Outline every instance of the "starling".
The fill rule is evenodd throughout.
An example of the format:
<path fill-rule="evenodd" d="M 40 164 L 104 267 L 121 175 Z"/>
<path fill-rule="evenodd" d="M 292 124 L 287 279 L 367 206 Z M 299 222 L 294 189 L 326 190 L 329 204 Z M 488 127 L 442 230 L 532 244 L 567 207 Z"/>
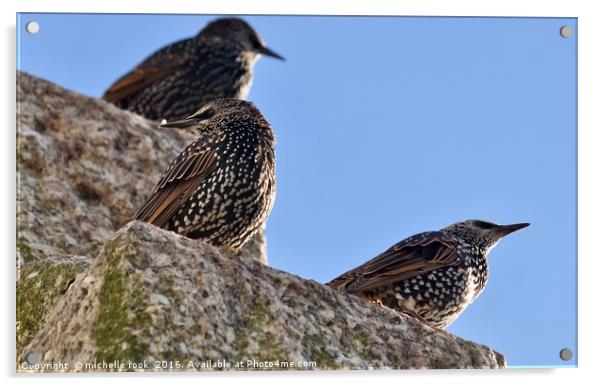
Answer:
<path fill-rule="evenodd" d="M 477 220 L 469 220 L 453 224 L 438 231 L 420 233 L 410 237 L 394 245 L 384 252 L 362 265 L 343 274 L 331 281 L 327 285 L 373 301 L 397 311 L 414 315 L 436 328 L 444 328 L 454 321 L 467 306 L 478 297 L 485 287 L 488 276 L 487 255 L 502 237 L 530 225 L 526 223 L 503 225 Z"/>
<path fill-rule="evenodd" d="M 254 64 L 261 54 L 276 58 L 283 59 L 280 55 L 267 48 L 258 34 L 245 21 L 235 18 L 222 18 L 210 23 L 194 37 L 176 42 L 156 51 L 130 72 L 115 82 L 104 94 L 103 98 L 121 108 L 132 111 L 152 120 L 174 120 L 189 116 L 195 112 L 198 108 L 215 99 L 226 98 L 244 99 L 250 89 Z"/>
<path fill-rule="evenodd" d="M 186 119 L 164 123 L 160 127 L 191 129 L 199 137 L 184 149 L 174 160 L 163 175 L 145 203 L 136 215 L 136 219 L 148 222 L 165 229 L 174 231 L 191 238 L 201 239 L 214 245 L 237 250 L 262 227 L 273 205 L 275 194 L 275 170 L 274 135 L 270 125 L 261 113 L 252 103 L 235 99 L 218 99 L 207 104 Z"/>

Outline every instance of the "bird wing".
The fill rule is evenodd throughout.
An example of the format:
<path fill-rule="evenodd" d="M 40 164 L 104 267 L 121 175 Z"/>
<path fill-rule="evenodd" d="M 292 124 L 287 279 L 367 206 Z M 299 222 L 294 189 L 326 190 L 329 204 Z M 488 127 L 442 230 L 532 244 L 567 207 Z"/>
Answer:
<path fill-rule="evenodd" d="M 185 63 L 189 58 L 191 50 L 186 48 L 191 44 L 191 39 L 185 39 L 167 46 L 154 53 L 146 59 L 134 69 L 116 81 L 105 93 L 102 98 L 112 103 L 117 102 L 134 95 L 151 84 L 163 78 L 174 71 Z"/>
<path fill-rule="evenodd" d="M 411 278 L 442 267 L 457 265 L 460 259 L 456 249 L 448 237 L 441 232 L 424 232 L 408 238 L 394 245 L 384 252 L 362 265 L 341 275 L 327 284 L 333 288 L 344 289 L 350 292 L 366 291 Z"/>
<path fill-rule="evenodd" d="M 193 195 L 198 187 L 207 176 L 217 168 L 217 157 L 215 151 L 210 148 L 200 148 L 195 144 L 191 144 L 184 152 L 179 155 L 162 177 L 146 202 L 136 215 L 136 219 L 148 222 L 160 227 L 164 228 L 169 220 L 181 206 L 185 202 Z"/>

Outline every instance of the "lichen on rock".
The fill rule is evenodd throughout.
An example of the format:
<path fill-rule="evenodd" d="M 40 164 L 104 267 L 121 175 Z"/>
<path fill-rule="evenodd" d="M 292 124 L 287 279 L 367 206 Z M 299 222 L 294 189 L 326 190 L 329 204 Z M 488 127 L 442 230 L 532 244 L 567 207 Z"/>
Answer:
<path fill-rule="evenodd" d="M 75 280 L 76 276 L 86 270 L 90 264 L 89 259 L 79 256 L 72 256 L 65 258 L 34 262 L 26 266 L 20 273 L 21 279 L 16 282 L 16 340 L 17 355 L 21 354 L 23 349 L 44 325 L 48 315 L 62 295 L 66 293 L 70 286 Z M 24 244 L 21 248 L 25 248 Z"/>
<path fill-rule="evenodd" d="M 147 295 L 144 287 L 135 274 L 129 274 L 123 270 L 122 261 L 129 258 L 131 253 L 136 253 L 132 245 L 127 244 L 114 247 L 109 243 L 103 255 L 107 257 L 102 283 L 98 296 L 98 308 L 91 332 L 91 338 L 97 348 L 95 360 L 99 362 L 124 361 L 133 361 L 140 362 L 145 359 L 145 354 L 148 350 L 148 344 L 142 340 L 137 339 L 136 334 L 144 333 L 144 326 L 149 323 L 150 317 L 146 311 L 146 301 Z"/>

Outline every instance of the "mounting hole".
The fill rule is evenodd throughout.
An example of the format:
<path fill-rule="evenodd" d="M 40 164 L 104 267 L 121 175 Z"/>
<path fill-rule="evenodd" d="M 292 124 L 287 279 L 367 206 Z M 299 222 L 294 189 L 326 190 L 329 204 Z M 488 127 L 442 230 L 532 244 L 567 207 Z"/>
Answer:
<path fill-rule="evenodd" d="M 39 363 L 39 359 L 37 355 L 33 352 L 31 352 L 27 354 L 25 359 L 28 364 L 33 365 L 37 364 Z"/>
<path fill-rule="evenodd" d="M 26 23 L 25 28 L 27 32 L 31 34 L 37 34 L 40 28 L 39 23 L 35 21 L 30 21 Z"/>
<path fill-rule="evenodd" d="M 573 355 L 572 350 L 571 350 L 568 348 L 564 348 L 560 351 L 559 355 L 562 360 L 567 361 L 571 359 L 572 359 Z"/>
<path fill-rule="evenodd" d="M 565 25 L 560 28 L 560 35 L 564 38 L 568 38 L 572 36 L 572 29 L 569 25 Z"/>

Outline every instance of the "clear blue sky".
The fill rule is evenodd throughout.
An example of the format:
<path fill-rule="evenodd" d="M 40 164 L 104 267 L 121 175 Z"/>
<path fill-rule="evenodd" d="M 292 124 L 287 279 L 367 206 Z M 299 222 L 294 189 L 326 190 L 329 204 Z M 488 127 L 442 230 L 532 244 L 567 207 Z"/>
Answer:
<path fill-rule="evenodd" d="M 502 223 L 531 222 L 532 226 L 504 239 L 490 254 L 490 280 L 482 296 L 448 329 L 455 334 L 491 346 L 506 355 L 511 366 L 556 366 L 576 364 L 575 360 L 563 363 L 557 354 L 562 347 L 576 348 L 576 38 L 562 39 L 558 28 L 568 23 L 576 33 L 576 19 L 245 16 L 273 49 L 286 57 L 286 63 L 263 57 L 257 64 L 250 99 L 257 103 L 277 133 L 278 196 L 267 227 L 270 265 L 322 283 L 368 260 L 397 241 L 418 232 L 438 229 L 461 219 L 478 218 Z M 100 96 L 106 87 L 154 50 L 177 39 L 194 35 L 214 16 L 164 15 L 21 15 L 19 68 L 90 96 Z M 22 33 L 25 21 L 37 20 L 41 27 L 37 35 Z"/>

